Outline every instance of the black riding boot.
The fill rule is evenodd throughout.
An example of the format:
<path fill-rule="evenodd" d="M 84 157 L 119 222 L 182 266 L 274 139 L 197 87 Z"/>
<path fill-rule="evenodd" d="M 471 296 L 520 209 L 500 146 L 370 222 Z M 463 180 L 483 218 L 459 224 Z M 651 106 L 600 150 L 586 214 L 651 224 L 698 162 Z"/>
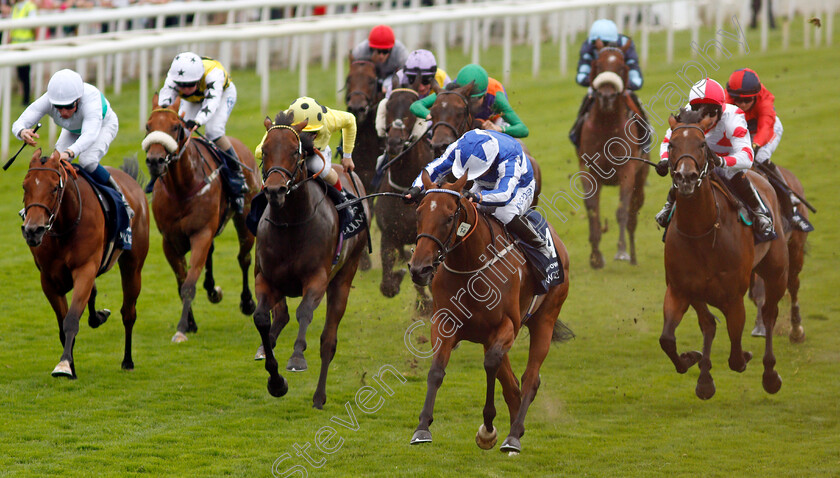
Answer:
<path fill-rule="evenodd" d="M 247 184 L 241 169 L 238 156 L 233 146 L 224 152 L 224 160 L 228 168 L 231 173 L 229 179 L 230 187 L 232 196 L 231 203 L 237 213 L 242 213 L 244 209 L 244 194 L 247 190 Z"/>
<path fill-rule="evenodd" d="M 343 189 L 339 190 L 334 186 L 327 185 L 326 189 L 326 193 L 336 206 L 338 206 L 349 200 L 347 193 Z M 340 227 L 351 222 L 354 214 L 354 206 L 350 206 L 338 210 Z"/>
<path fill-rule="evenodd" d="M 778 187 L 772 180 L 771 183 L 776 191 L 780 204 L 780 208 L 788 218 L 793 228 L 805 232 L 810 232 L 814 230 L 813 225 L 806 219 L 800 215 L 796 207 L 799 203 L 798 199 L 791 193 L 792 189 L 776 166 L 771 160 L 767 160 L 764 164 L 772 173 L 785 187 Z"/>
<path fill-rule="evenodd" d="M 666 200 L 666 202 L 660 212 L 655 215 L 655 220 L 661 227 L 665 228 L 669 224 L 672 211 L 675 199 L 675 190 L 672 186 L 669 190 Z"/>
<path fill-rule="evenodd" d="M 580 136 L 582 127 L 586 114 L 590 108 L 594 100 L 594 95 L 587 94 L 584 98 L 578 112 L 576 120 L 573 126 L 569 132 L 569 140 L 575 145 L 576 149 L 580 149 Z"/>
<path fill-rule="evenodd" d="M 774 239 L 776 236 L 769 210 L 764 204 L 758 193 L 749 181 L 744 172 L 740 172 L 732 177 L 729 181 L 738 196 L 745 201 L 751 212 L 754 220 L 753 229 L 766 240 Z"/>
<path fill-rule="evenodd" d="M 519 239 L 540 251 L 546 257 L 552 257 L 552 252 L 549 248 L 548 243 L 534 228 L 525 216 L 517 215 L 507 224 L 507 228 Z"/>

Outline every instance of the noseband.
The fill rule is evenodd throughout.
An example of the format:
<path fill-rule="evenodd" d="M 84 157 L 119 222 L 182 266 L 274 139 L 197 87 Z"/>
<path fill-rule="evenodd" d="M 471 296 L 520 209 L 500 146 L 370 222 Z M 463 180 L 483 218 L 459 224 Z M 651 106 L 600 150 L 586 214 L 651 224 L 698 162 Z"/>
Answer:
<path fill-rule="evenodd" d="M 35 202 L 25 206 L 24 211 L 24 218 L 31 207 L 39 207 L 45 209 L 49 215 L 49 217 L 45 226 L 47 231 L 51 231 L 60 210 L 64 194 L 66 190 L 68 173 L 62 165 L 61 170 L 52 168 L 38 167 L 32 167 L 27 171 L 48 171 L 56 173 L 59 177 L 59 190 L 57 200 L 53 209 L 44 204 Z M 73 225 L 66 231 L 61 234 L 65 234 L 77 226 L 81 219 L 81 194 L 77 184 L 76 186 L 79 208 L 78 215 Z M 50 233 L 53 235 L 61 235 L 57 233 Z"/>
<path fill-rule="evenodd" d="M 467 97 L 457 91 L 450 90 L 448 91 L 443 91 L 437 94 L 437 99 L 441 96 L 449 94 L 458 96 L 462 100 L 464 104 L 463 108 L 464 112 L 464 116 L 458 128 L 447 122 L 443 121 L 435 121 L 431 129 L 431 133 L 433 136 L 438 126 L 444 126 L 450 129 L 455 137 L 456 138 L 461 136 L 461 130 L 469 130 L 470 124 L 472 117 L 470 109 L 470 103 Z"/>
<path fill-rule="evenodd" d="M 674 132 L 680 129 L 688 129 L 686 128 L 696 129 L 703 134 L 704 140 L 702 144 L 702 149 L 705 155 L 704 167 L 700 167 L 698 159 L 694 156 L 688 153 L 684 153 L 677 158 L 671 169 L 675 171 L 683 159 L 688 158 L 694 162 L 696 168 L 700 173 L 696 182 L 695 187 L 699 188 L 701 185 L 703 180 L 707 175 L 709 171 L 709 162 L 708 160 L 709 154 L 712 154 L 705 140 L 705 131 L 699 126 L 691 124 L 677 126 L 672 129 L 672 138 Z"/>
<path fill-rule="evenodd" d="M 429 189 L 425 194 L 438 193 L 443 193 L 452 195 L 457 197 L 458 208 L 454 217 L 453 223 L 444 242 L 433 235 L 424 233 L 420 233 L 416 236 L 415 245 L 422 238 L 427 238 L 433 241 L 437 245 L 439 249 L 437 257 L 433 261 L 432 266 L 435 268 L 443 262 L 447 254 L 463 243 L 476 228 L 476 224 L 470 225 L 468 222 L 460 223 L 461 214 L 463 211 L 466 220 L 466 210 L 463 206 L 461 200 L 463 197 L 460 193 L 446 189 Z M 462 231 L 462 224 L 468 225 L 468 229 Z M 471 202 L 472 206 L 475 211 L 475 205 Z M 476 217 L 478 216 L 476 211 Z"/>

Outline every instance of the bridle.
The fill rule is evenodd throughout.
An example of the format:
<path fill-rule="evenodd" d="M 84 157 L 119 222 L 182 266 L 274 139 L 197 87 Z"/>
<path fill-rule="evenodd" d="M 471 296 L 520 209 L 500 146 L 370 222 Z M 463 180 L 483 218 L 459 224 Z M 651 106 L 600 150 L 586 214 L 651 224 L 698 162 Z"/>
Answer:
<path fill-rule="evenodd" d="M 403 118 L 397 118 L 388 125 L 387 131 L 389 134 L 392 129 L 401 130 L 400 139 L 403 145 L 403 149 L 401 153 L 405 151 L 409 146 L 413 146 L 411 140 L 411 131 L 408 130 L 406 122 Z M 419 93 L 413 89 L 407 88 L 398 88 L 391 91 L 391 98 L 388 102 L 392 101 L 395 94 L 403 92 L 413 94 L 414 98 L 419 98 Z M 409 114 L 408 119 L 409 118 L 414 115 Z"/>
<path fill-rule="evenodd" d="M 49 215 L 45 228 L 48 231 L 54 236 L 58 236 L 66 234 L 75 228 L 80 222 L 82 213 L 81 200 L 81 194 L 77 183 L 74 181 L 79 206 L 77 218 L 71 227 L 66 231 L 62 233 L 52 233 L 51 230 L 60 210 L 64 194 L 66 190 L 68 173 L 63 164 L 60 169 L 41 167 L 32 167 L 27 172 L 36 171 L 47 171 L 56 173 L 59 177 L 59 189 L 58 196 L 55 203 L 54 209 L 42 203 L 33 202 L 25 206 L 24 211 L 24 219 L 29 209 L 33 207 L 39 207 L 45 209 Z"/>
<path fill-rule="evenodd" d="M 366 116 L 370 109 L 374 104 L 374 97 L 377 89 L 378 81 L 375 73 L 374 76 L 368 80 L 372 88 L 373 94 L 362 90 L 358 90 L 348 91 L 345 100 L 348 104 L 351 97 L 355 95 L 360 95 L 366 100 L 367 104 L 365 108 L 365 114 Z M 356 60 L 350 65 L 363 64 L 370 64 L 375 66 L 371 61 L 363 60 Z M 345 84 L 345 88 L 349 85 Z M 348 84 L 349 82 L 349 75 L 348 77 Z"/>
<path fill-rule="evenodd" d="M 690 128 L 699 130 L 704 137 L 704 139 L 701 148 L 704 152 L 706 160 L 703 167 L 700 167 L 698 159 L 694 156 L 688 153 L 684 153 L 678 157 L 671 167 L 672 170 L 676 170 L 682 160 L 689 157 L 694 163 L 696 168 L 700 173 L 696 181 L 695 187 L 698 188 L 701 186 L 703 180 L 707 175 L 709 171 L 709 163 L 708 159 L 711 152 L 705 141 L 705 131 L 699 126 L 691 124 L 682 124 L 672 129 L 672 136 L 673 138 L 673 133 L 680 129 Z"/>
<path fill-rule="evenodd" d="M 185 134 L 186 129 L 184 125 L 183 119 L 179 116 L 177 112 L 169 108 L 157 108 L 152 111 L 152 114 L 160 112 L 164 112 L 175 115 L 181 125 L 179 129 L 177 138 L 174 138 L 177 145 L 176 149 L 171 151 L 162 142 L 154 140 L 153 134 L 156 133 L 168 134 L 161 131 L 154 131 L 145 137 L 143 144 L 143 148 L 147 154 L 151 144 L 161 144 L 168 154 L 164 157 L 164 175 L 168 168 L 169 164 L 173 162 L 177 162 L 182 156 L 186 150 L 191 138 Z"/>
<path fill-rule="evenodd" d="M 431 134 L 433 135 L 438 127 L 444 126 L 451 130 L 455 138 L 460 137 L 462 133 L 459 131 L 465 131 L 469 129 L 472 118 L 469 99 L 466 96 L 459 92 L 454 90 L 449 90 L 447 91 L 443 91 L 437 94 L 438 100 L 441 96 L 449 94 L 458 96 L 462 100 L 464 104 L 463 108 L 464 112 L 463 118 L 458 128 L 447 122 L 443 121 L 435 121 L 431 129 Z"/>
<path fill-rule="evenodd" d="M 296 182 L 296 179 L 303 170 L 304 161 L 303 148 L 302 142 L 299 133 L 292 126 L 280 124 L 281 125 L 274 124 L 267 130 L 267 134 L 278 129 L 285 129 L 291 131 L 295 136 L 298 145 L 297 149 L 298 157 L 293 172 L 282 166 L 273 166 L 267 170 L 263 170 L 264 158 L 260 166 L 263 171 L 262 175 L 264 185 L 271 174 L 283 174 L 287 179 L 284 185 L 286 189 L 284 195 L 288 196 L 308 180 L 313 179 L 315 176 Z"/>
<path fill-rule="evenodd" d="M 466 222 L 467 216 L 467 212 L 461 200 L 464 197 L 458 192 L 446 189 L 435 188 L 426 191 L 426 195 L 434 193 L 442 193 L 456 196 L 458 207 L 456 211 L 452 225 L 446 237 L 445 242 L 431 234 L 421 233 L 417 234 L 415 241 L 415 246 L 421 238 L 427 238 L 433 241 L 438 247 L 438 254 L 431 266 L 435 268 L 445 260 L 446 255 L 464 242 L 476 229 L 476 224 L 470 224 L 467 222 L 460 223 L 462 211 Z M 475 213 L 476 219 L 479 217 L 474 203 L 469 202 L 472 206 Z M 467 227 L 464 231 L 463 225 Z"/>

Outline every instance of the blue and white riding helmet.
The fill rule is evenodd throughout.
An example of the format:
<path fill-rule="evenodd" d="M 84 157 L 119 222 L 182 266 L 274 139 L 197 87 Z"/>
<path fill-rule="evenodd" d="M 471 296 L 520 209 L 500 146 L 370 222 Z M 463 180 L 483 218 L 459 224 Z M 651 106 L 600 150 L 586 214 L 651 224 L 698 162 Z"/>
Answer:
<path fill-rule="evenodd" d="M 589 33 L 588 41 L 593 42 L 599 39 L 605 42 L 617 42 L 619 37 L 617 26 L 612 20 L 606 19 L 598 19 L 591 26 Z"/>
<path fill-rule="evenodd" d="M 452 173 L 458 178 L 466 174 L 468 180 L 473 180 L 485 174 L 492 166 L 499 154 L 500 149 L 498 141 L 493 137 L 485 132 L 480 130 L 473 130 L 464 134 L 455 144 L 454 159 L 452 169 Z"/>

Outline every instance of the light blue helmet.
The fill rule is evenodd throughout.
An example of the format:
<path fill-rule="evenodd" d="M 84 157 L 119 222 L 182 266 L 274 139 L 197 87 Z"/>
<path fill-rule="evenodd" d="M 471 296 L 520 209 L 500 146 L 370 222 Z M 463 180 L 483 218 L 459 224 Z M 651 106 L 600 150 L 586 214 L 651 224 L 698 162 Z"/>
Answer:
<path fill-rule="evenodd" d="M 593 42 L 599 39 L 605 42 L 618 42 L 618 30 L 616 24 L 612 21 L 608 19 L 598 19 L 591 26 L 589 33 L 588 41 Z"/>

